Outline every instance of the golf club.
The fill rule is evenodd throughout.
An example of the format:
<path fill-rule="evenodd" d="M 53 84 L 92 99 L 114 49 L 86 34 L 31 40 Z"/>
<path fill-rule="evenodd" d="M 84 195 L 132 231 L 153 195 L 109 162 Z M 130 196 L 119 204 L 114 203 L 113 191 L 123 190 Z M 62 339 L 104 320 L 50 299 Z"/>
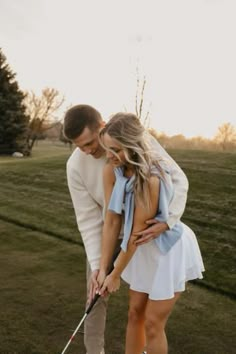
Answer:
<path fill-rule="evenodd" d="M 82 318 L 80 322 L 76 328 L 68 342 L 63 350 L 61 354 L 64 354 L 70 344 L 74 338 L 76 334 L 85 320 L 87 316 L 90 312 L 100 296 L 99 294 L 96 294 L 86 310 L 83 317 Z"/>
<path fill-rule="evenodd" d="M 81 320 L 73 333 L 65 347 L 61 353 L 62 354 L 64 354 L 69 346 L 70 344 L 73 340 L 76 334 L 85 320 L 87 316 L 91 311 L 93 307 L 99 298 L 100 296 L 99 294 L 95 294 L 94 298 L 93 299 L 87 308 Z M 119 253 L 120 252 L 116 252 L 116 253 L 113 258 L 111 267 L 110 268 L 107 274 L 107 275 L 111 273 L 114 267 L 113 265 L 114 261 L 117 257 Z"/>

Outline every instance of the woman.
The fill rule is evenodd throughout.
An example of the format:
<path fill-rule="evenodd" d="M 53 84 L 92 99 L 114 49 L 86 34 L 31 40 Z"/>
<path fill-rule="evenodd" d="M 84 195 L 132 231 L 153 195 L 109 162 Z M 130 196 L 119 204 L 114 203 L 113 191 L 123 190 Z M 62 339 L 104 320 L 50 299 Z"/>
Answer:
<path fill-rule="evenodd" d="M 136 115 L 125 113 L 117 113 L 100 132 L 100 142 L 106 151 L 108 162 L 104 170 L 104 182 L 105 200 L 107 207 L 104 225 L 102 245 L 102 255 L 98 280 L 101 287 L 99 291 L 101 295 L 118 290 L 121 276 L 130 286 L 129 295 L 129 312 L 126 336 L 126 354 L 140 354 L 146 344 L 147 354 L 166 354 L 168 350 L 165 329 L 167 320 L 181 292 L 185 290 L 185 282 L 192 279 L 201 278 L 204 268 L 199 248 L 194 234 L 190 228 L 181 222 L 177 223 L 172 229 L 165 232 L 156 239 L 146 244 L 137 247 L 135 243 L 137 239 L 136 233 L 146 228 L 145 220 L 155 217 L 159 220 L 166 221 L 168 214 L 168 207 L 173 195 L 173 188 L 170 176 L 168 172 L 168 164 L 153 154 L 148 144 L 148 135 Z M 121 227 L 124 217 L 124 236 L 121 246 L 121 251 L 115 262 L 113 271 L 106 277 Z"/>

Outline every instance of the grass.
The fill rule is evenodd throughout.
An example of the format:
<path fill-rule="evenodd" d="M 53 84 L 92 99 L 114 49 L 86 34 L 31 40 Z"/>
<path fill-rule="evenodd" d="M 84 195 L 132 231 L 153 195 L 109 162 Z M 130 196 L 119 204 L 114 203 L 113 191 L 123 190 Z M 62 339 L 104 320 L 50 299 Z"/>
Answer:
<path fill-rule="evenodd" d="M 1 257 L 0 264 L 2 271 L 2 285 L 0 303 L 3 310 L 0 321 L 1 353 L 30 353 L 60 353 L 65 341 L 71 336 L 73 327 L 83 312 L 85 299 L 84 288 L 84 253 L 82 248 L 46 235 L 3 222 L 1 226 Z"/>
<path fill-rule="evenodd" d="M 70 152 L 68 148 L 58 145 L 51 146 L 44 142 L 36 148 L 31 159 L 0 158 L 0 213 L 1 255 L 0 259 L 1 275 L 1 288 L 0 305 L 2 309 L 0 319 L 0 352 L 4 354 L 52 354 L 60 353 L 84 313 L 85 293 L 85 256 L 75 221 L 74 213 L 66 184 L 65 165 Z M 200 282 L 217 290 L 213 292 L 201 287 L 191 284 L 178 302 L 169 321 L 167 331 L 171 354 L 200 354 L 235 354 L 235 335 L 236 321 L 235 300 L 227 296 L 223 296 L 220 292 L 235 294 L 235 229 L 233 225 L 235 197 L 235 175 L 236 157 L 232 154 L 185 151 L 170 151 L 171 155 L 178 161 L 188 175 L 190 182 L 189 196 L 184 221 L 193 228 L 197 235 L 203 253 L 206 270 L 204 280 Z M 107 354 L 122 354 L 124 350 L 124 342 L 127 311 L 127 287 L 123 285 L 121 291 L 110 298 L 106 332 Z M 67 353 L 85 353 L 82 337 L 79 333 Z"/>
<path fill-rule="evenodd" d="M 1 353 L 6 354 L 57 354 L 61 352 L 83 315 L 85 299 L 85 259 L 84 252 L 81 246 L 66 242 L 39 232 L 35 232 L 3 221 L 0 228 L 1 234 L 1 256 L 0 260 L 1 274 L 1 291 L 0 304 L 1 308 L 0 329 Z M 213 293 L 193 285 L 189 285 L 187 290 L 177 304 L 168 324 L 167 333 L 169 340 L 170 354 L 184 354 L 188 353 L 197 354 L 234 354 L 234 350 L 236 318 L 232 310 L 235 305 L 234 301 L 224 296 Z M 127 318 L 127 286 L 122 286 L 120 291 L 110 298 L 106 337 L 106 349 L 108 354 L 120 354 L 124 352 L 125 327 Z M 82 336 L 79 332 L 68 350 L 68 354 L 85 353 Z"/>
<path fill-rule="evenodd" d="M 3 159 L 1 163 L 1 170 L 0 174 L 1 180 L 0 193 L 1 197 L 0 208 L 0 216 L 2 219 L 40 231 L 47 233 L 52 233 L 60 237 L 79 242 L 79 239 L 74 214 L 67 186 L 65 169 L 66 167 L 66 160 L 70 153 L 69 149 L 62 146 L 53 146 L 52 151 L 49 146 L 44 143 L 41 150 L 35 151 L 35 155 L 31 158 L 17 160 L 12 158 L 10 159 Z"/>
<path fill-rule="evenodd" d="M 172 156 L 177 160 L 187 175 L 190 182 L 190 186 L 187 205 L 183 220 L 196 232 L 201 248 L 207 270 L 204 279 L 201 283 L 235 296 L 236 252 L 235 254 L 236 242 L 236 226 L 235 222 L 236 208 L 236 154 L 228 153 L 193 151 L 171 151 Z"/>

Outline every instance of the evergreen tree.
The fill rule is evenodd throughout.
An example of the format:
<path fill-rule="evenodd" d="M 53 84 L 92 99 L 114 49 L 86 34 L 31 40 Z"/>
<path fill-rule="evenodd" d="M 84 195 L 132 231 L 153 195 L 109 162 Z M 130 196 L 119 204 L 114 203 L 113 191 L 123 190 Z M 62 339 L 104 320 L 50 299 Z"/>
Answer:
<path fill-rule="evenodd" d="M 9 66 L 6 61 L 6 58 L 0 47 L 0 154 L 11 154 L 16 151 L 26 153 L 25 148 L 26 136 L 29 122 L 29 118 L 25 112 L 25 107 L 23 103 L 24 95 L 22 91 L 20 91 L 17 81 L 15 79 L 15 74 L 11 70 Z"/>

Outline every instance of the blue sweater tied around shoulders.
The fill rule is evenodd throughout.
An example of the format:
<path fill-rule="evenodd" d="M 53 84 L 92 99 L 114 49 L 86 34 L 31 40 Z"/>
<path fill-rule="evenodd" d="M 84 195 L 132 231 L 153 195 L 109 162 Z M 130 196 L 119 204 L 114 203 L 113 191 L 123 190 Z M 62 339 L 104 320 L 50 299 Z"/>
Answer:
<path fill-rule="evenodd" d="M 123 168 L 119 167 L 114 169 L 116 180 L 111 196 L 110 201 L 107 209 L 121 215 L 123 210 L 125 217 L 124 224 L 124 236 L 121 245 L 122 250 L 126 253 L 129 239 L 131 234 L 133 222 L 135 204 L 134 201 L 134 188 L 135 174 L 130 178 L 124 176 Z M 167 222 L 169 215 L 169 205 L 173 197 L 174 190 L 170 174 L 166 167 L 163 169 L 164 175 L 164 179 L 160 174 L 157 168 L 153 167 L 151 173 L 157 175 L 160 179 L 159 201 L 157 213 L 155 219 L 161 222 Z M 162 254 L 166 254 L 179 239 L 183 231 L 183 226 L 180 221 L 175 224 L 173 228 L 162 233 L 155 239 L 155 242 Z"/>

